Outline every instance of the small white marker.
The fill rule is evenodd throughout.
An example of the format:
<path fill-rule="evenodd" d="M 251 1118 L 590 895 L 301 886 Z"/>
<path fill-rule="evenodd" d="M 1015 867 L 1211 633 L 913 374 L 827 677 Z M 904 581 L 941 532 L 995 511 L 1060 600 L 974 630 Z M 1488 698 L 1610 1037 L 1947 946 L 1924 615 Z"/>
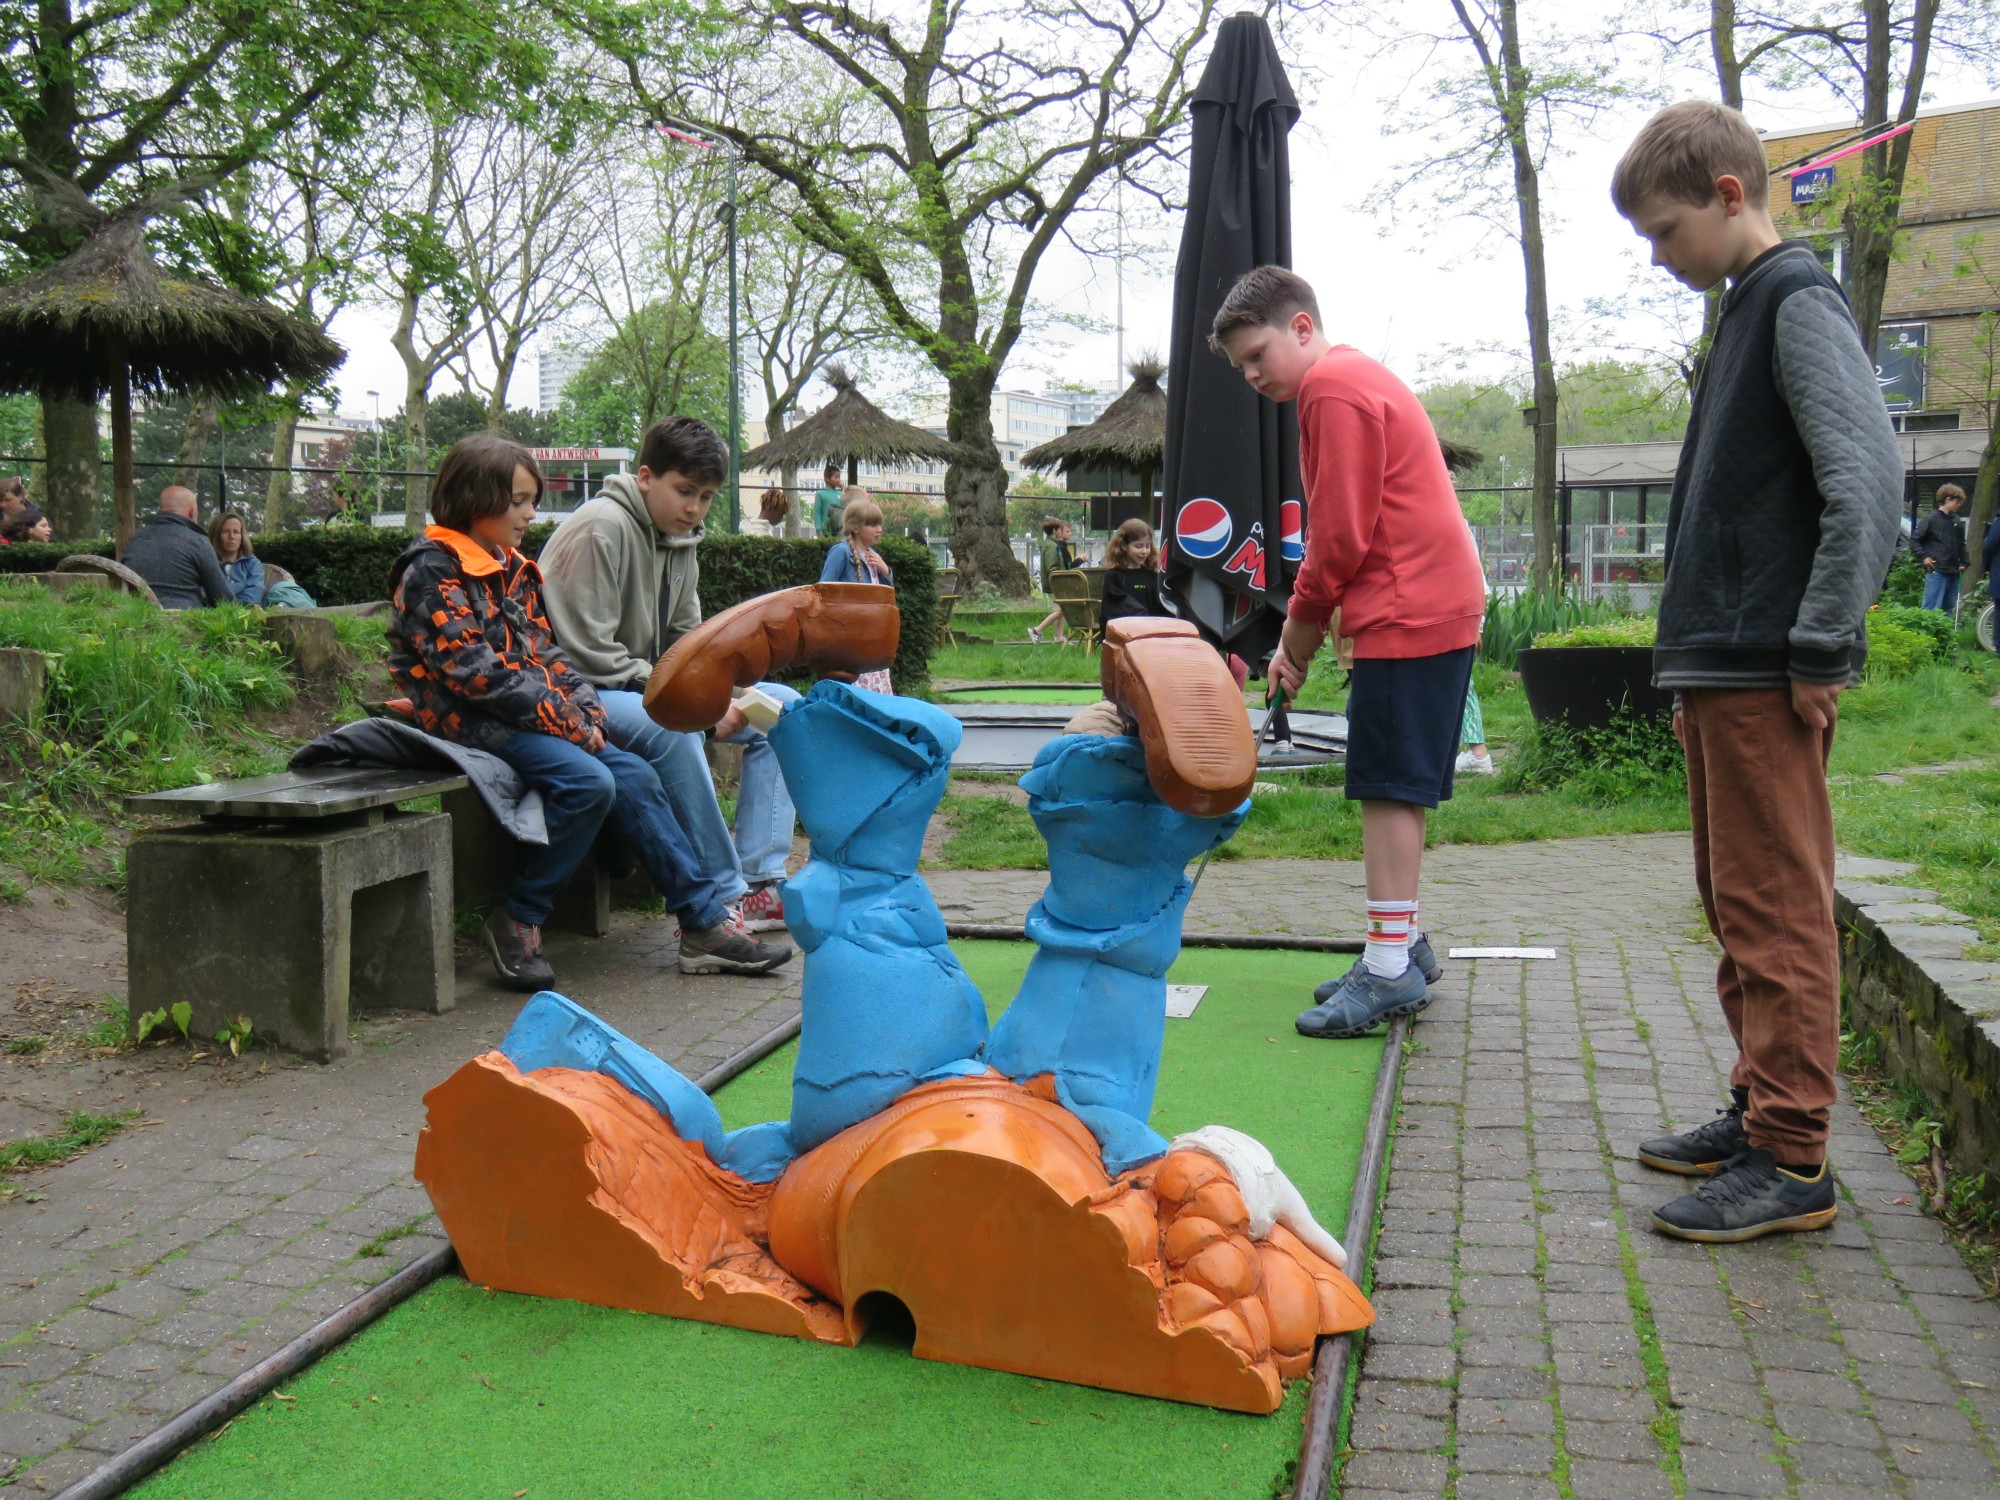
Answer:
<path fill-rule="evenodd" d="M 1168 1018 L 1182 1019 L 1191 1017 L 1209 987 L 1202 985 L 1169 984 L 1166 991 L 1165 1013 Z"/>
<path fill-rule="evenodd" d="M 1448 957 L 1455 959 L 1513 959 L 1520 960 L 1553 959 L 1558 956 L 1558 949 L 1546 947 L 1455 947 L 1448 950 Z"/>

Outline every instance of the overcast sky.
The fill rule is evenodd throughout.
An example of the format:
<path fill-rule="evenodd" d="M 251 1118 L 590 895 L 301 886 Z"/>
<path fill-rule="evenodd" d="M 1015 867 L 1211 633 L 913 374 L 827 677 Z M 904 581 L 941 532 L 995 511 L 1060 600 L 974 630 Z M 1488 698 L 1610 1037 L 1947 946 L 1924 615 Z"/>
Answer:
<path fill-rule="evenodd" d="M 1413 60 L 1389 67 L 1351 47 L 1321 40 L 1297 72 L 1305 107 L 1291 140 L 1295 268 L 1315 284 L 1330 335 L 1381 358 L 1413 382 L 1445 376 L 1461 363 L 1455 351 L 1472 351 L 1472 371 L 1494 379 L 1518 363 L 1526 342 L 1521 258 L 1516 244 L 1448 212 L 1425 214 L 1421 187 L 1392 220 L 1368 201 L 1421 150 L 1419 142 L 1383 130 L 1418 91 L 1409 81 Z M 1654 104 L 1646 103 L 1604 112 L 1590 127 L 1569 132 L 1542 174 L 1548 263 L 1557 322 L 1579 328 L 1591 299 L 1625 298 L 1636 284 L 1666 295 L 1675 291 L 1660 273 L 1647 273 L 1640 245 L 1611 207 L 1606 189 L 1612 165 Z M 380 391 L 384 413 L 401 405 L 403 370 L 389 342 L 390 318 L 377 310 L 344 314 L 332 330 L 351 352 L 337 378 L 344 412 L 370 414 L 369 388 Z M 1056 326 L 1020 346 L 1003 382 L 1008 388 L 1038 390 L 1050 379 L 1109 381 L 1117 374 L 1116 336 Z M 1125 355 L 1167 348 L 1175 222 L 1157 227 L 1160 246 L 1150 265 L 1128 258 L 1125 291 Z M 1038 283 L 1038 296 L 1057 309 L 1109 318 L 1114 302 L 1113 264 L 1069 254 L 1050 257 Z M 1823 100 L 1758 98 L 1753 92 L 1745 110 L 1761 129 L 1836 120 L 1839 108 Z M 1996 91 L 1984 77 L 1935 71 L 1927 104 L 1960 104 L 1986 98 Z M 1563 0 L 1534 7 L 1538 19 L 1569 12 L 1583 25 L 1596 25 L 1605 7 Z M 517 373 L 510 404 L 533 406 L 538 373 L 532 352 Z M 1558 358 L 1582 357 L 1604 346 L 1594 331 L 1558 345 Z M 1622 334 L 1644 340 L 1658 323 L 1635 315 Z M 1713 93 L 1698 73 L 1688 74 L 1685 93 Z M 1411 0 L 1412 9 L 1429 3 L 1448 19 L 1443 0 Z M 1462 64 L 1449 48 L 1439 58 Z"/>

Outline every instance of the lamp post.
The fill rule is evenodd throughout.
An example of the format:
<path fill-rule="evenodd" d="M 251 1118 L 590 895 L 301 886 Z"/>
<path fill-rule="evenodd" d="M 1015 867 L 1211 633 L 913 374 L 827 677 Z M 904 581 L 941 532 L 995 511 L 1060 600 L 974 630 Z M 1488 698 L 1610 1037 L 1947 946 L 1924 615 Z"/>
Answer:
<path fill-rule="evenodd" d="M 726 163 L 726 196 L 725 219 L 728 299 L 728 442 L 730 461 L 726 517 L 728 531 L 734 535 L 740 524 L 741 395 L 740 390 L 738 256 L 738 169 L 743 156 L 739 150 L 692 124 L 665 117 L 654 125 L 660 134 L 680 144 L 721 153 Z"/>
<path fill-rule="evenodd" d="M 376 502 L 375 509 L 379 513 L 382 494 L 382 438 L 379 407 L 380 393 L 374 390 L 370 390 L 365 393 L 373 399 L 374 407 L 373 423 L 374 427 L 376 468 L 375 484 Z"/>

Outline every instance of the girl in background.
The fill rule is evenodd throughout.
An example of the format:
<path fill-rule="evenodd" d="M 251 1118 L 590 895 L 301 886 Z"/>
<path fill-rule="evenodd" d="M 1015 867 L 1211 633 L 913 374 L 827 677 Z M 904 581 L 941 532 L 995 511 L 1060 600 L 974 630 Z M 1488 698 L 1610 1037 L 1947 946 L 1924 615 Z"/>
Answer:
<path fill-rule="evenodd" d="M 893 572 L 876 549 L 884 530 L 883 514 L 878 504 L 861 489 L 849 488 L 841 519 L 846 538 L 829 550 L 820 582 L 893 585 Z M 886 694 L 894 693 L 890 672 L 885 669 L 858 675 L 854 686 Z"/>

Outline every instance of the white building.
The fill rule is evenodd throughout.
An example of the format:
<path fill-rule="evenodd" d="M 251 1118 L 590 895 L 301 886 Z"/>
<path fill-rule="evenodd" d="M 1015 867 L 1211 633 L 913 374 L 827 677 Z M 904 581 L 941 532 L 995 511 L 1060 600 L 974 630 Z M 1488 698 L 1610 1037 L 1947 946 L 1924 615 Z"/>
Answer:
<path fill-rule="evenodd" d="M 291 461 L 292 467 L 309 467 L 319 464 L 328 444 L 336 438 L 351 437 L 356 440 L 350 449 L 350 462 L 373 466 L 375 449 L 366 435 L 374 433 L 375 425 L 371 417 L 335 414 L 327 417 L 302 417 L 296 422 L 293 432 Z M 386 459 L 393 464 L 393 457 L 384 449 Z"/>
<path fill-rule="evenodd" d="M 548 346 L 538 350 L 538 388 L 537 411 L 549 412 L 559 406 L 563 389 L 585 366 L 588 357 L 581 350 Z"/>

